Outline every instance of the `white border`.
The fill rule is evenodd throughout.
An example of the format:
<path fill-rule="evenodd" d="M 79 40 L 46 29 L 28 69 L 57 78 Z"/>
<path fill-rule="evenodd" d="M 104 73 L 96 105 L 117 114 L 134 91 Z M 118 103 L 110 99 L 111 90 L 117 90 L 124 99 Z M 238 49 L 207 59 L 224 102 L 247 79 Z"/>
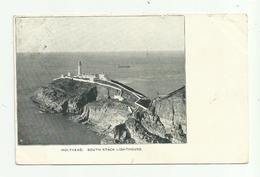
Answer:
<path fill-rule="evenodd" d="M 10 0 L 1 3 L 0 18 L 1 29 L 0 32 L 0 46 L 1 50 L 0 55 L 0 111 L 1 161 L 1 176 L 11 176 L 32 177 L 37 176 L 41 177 L 50 176 L 76 176 L 86 176 L 86 174 L 93 176 L 109 176 L 118 177 L 122 174 L 127 177 L 130 176 L 160 176 L 164 173 L 164 176 L 171 176 L 175 175 L 180 177 L 185 176 L 209 177 L 228 176 L 236 177 L 259 176 L 260 174 L 259 168 L 260 164 L 260 141 L 259 137 L 260 131 L 259 127 L 260 123 L 260 109 L 259 93 L 260 87 L 259 81 L 260 69 L 260 54 L 259 50 L 260 42 L 260 34 L 259 30 L 260 26 L 260 6 L 259 1 L 253 0 L 232 0 L 228 1 L 224 0 L 214 1 L 210 0 L 196 1 L 191 0 L 161 1 L 151 1 L 151 6 L 144 0 L 130 0 L 118 1 L 112 0 L 104 2 L 97 0 L 86 0 L 82 1 L 78 0 L 69 1 L 45 0 L 26 0 L 22 1 L 16 0 Z M 249 46 L 250 102 L 250 162 L 246 165 L 188 165 L 166 166 L 57 166 L 43 166 L 23 167 L 15 165 L 14 148 L 15 144 L 14 137 L 14 130 L 13 83 L 13 69 L 12 54 L 13 50 L 12 45 L 12 19 L 13 15 L 41 15 L 56 14 L 60 15 L 77 14 L 113 14 L 117 13 L 146 14 L 175 13 L 243 13 L 248 12 L 249 16 Z"/>

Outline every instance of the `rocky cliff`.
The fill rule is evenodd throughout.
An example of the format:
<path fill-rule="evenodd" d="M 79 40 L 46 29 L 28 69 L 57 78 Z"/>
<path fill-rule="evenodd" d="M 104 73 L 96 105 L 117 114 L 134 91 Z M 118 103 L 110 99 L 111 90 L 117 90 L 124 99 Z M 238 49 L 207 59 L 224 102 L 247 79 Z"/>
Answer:
<path fill-rule="evenodd" d="M 83 110 L 83 108 L 87 103 L 100 100 L 106 100 L 114 97 L 114 95 L 118 94 L 118 90 L 103 86 L 98 85 L 94 83 L 89 83 L 76 81 L 71 79 L 59 79 L 55 80 L 46 86 L 40 88 L 35 91 L 31 99 L 40 106 L 41 110 L 45 112 L 58 113 L 63 112 L 80 114 Z"/>
<path fill-rule="evenodd" d="M 39 106 L 41 110 L 50 113 L 70 113 L 72 120 L 86 125 L 101 135 L 103 138 L 101 142 L 103 144 L 109 144 L 120 143 L 124 144 L 133 143 L 143 144 L 148 143 L 182 143 L 186 142 L 185 92 L 185 88 L 183 88 L 171 93 L 166 97 L 153 100 L 151 107 L 147 110 L 137 106 L 127 97 L 122 101 L 114 99 L 114 95 L 118 94 L 118 90 L 92 83 L 86 83 L 77 81 L 70 79 L 58 79 L 49 84 L 48 86 L 37 89 L 31 98 Z M 127 92 L 124 94 L 130 96 Z"/>
<path fill-rule="evenodd" d="M 109 100 L 100 100 L 86 104 L 83 109 L 83 111 L 80 115 L 76 115 L 72 117 L 72 120 L 83 124 L 87 124 L 91 126 L 92 129 L 101 134 L 105 134 L 108 132 L 112 131 L 114 127 L 125 122 L 127 120 L 128 116 L 130 113 L 128 110 L 128 105 L 117 100 L 107 99 Z"/>
<path fill-rule="evenodd" d="M 152 109 L 153 113 L 159 116 L 161 121 L 165 127 L 166 131 L 166 133 L 174 140 L 172 141 L 181 142 L 186 142 L 187 127 L 186 122 L 186 102 L 185 87 L 183 87 L 171 93 L 170 93 L 164 97 L 153 100 L 153 105 L 151 109 Z"/>
<path fill-rule="evenodd" d="M 72 113 L 80 113 L 82 110 L 82 108 L 86 103 L 91 102 L 96 100 L 97 94 L 97 90 L 95 86 L 96 85 L 85 83 L 79 82 L 69 79 L 63 79 L 61 80 L 56 80 L 52 82 L 47 86 L 46 87 L 42 87 L 36 90 L 33 95 L 32 98 L 33 101 L 38 104 L 42 111 L 46 112 L 57 113 L 63 112 Z"/>

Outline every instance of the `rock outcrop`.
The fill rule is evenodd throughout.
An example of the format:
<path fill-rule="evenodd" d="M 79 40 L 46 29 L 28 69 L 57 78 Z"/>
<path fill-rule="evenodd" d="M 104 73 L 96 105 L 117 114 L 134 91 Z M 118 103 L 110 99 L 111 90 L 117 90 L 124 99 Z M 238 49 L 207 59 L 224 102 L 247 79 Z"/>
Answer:
<path fill-rule="evenodd" d="M 82 108 L 86 103 L 91 102 L 96 100 L 97 95 L 97 91 L 95 85 L 86 83 L 79 82 L 69 79 L 64 79 L 60 80 L 56 80 L 51 83 L 46 87 L 42 87 L 36 90 L 32 96 L 32 100 L 40 106 L 41 110 L 45 112 L 58 113 L 62 112 L 65 113 L 65 112 L 70 113 L 80 113 L 82 110 Z"/>
<path fill-rule="evenodd" d="M 144 110 L 133 113 L 135 114 L 131 117 L 133 118 L 138 121 L 139 121 L 142 126 L 148 131 L 151 132 L 151 133 L 164 138 L 166 134 L 166 130 L 165 127 L 161 121 L 158 115 L 155 115 L 153 114 L 149 111 L 142 111 Z"/>
<path fill-rule="evenodd" d="M 164 97 L 155 99 L 153 103 L 152 109 L 153 113 L 159 116 L 161 121 L 165 127 L 167 135 L 171 137 L 171 139 L 177 143 L 180 142 L 186 142 L 187 127 L 186 122 L 186 102 L 185 87 L 183 87 L 171 93 Z"/>
<path fill-rule="evenodd" d="M 108 133 L 106 137 L 102 139 L 101 143 L 104 144 L 113 144 L 115 143 L 120 144 L 140 144 L 159 143 L 171 143 L 170 139 L 164 138 L 162 137 L 152 133 L 145 128 L 141 122 L 134 118 L 129 117 L 123 124 L 120 124 L 114 127 L 113 131 Z"/>
<path fill-rule="evenodd" d="M 77 122 L 90 125 L 92 129 L 101 134 L 112 131 L 114 127 L 125 122 L 127 120 L 128 116 L 130 113 L 128 110 L 128 105 L 117 100 L 113 100 L 110 99 L 106 100 L 101 100 L 89 103 L 85 105 L 83 111 L 81 115 L 73 116 L 72 119 Z"/>
<path fill-rule="evenodd" d="M 143 124 L 139 121 L 135 119 L 131 118 L 129 118 L 125 123 L 125 125 L 127 129 L 130 133 L 132 139 L 134 139 L 136 143 L 140 144 L 153 143 L 170 143 L 170 140 L 161 137 L 150 132 L 146 129 L 144 128 Z"/>
<path fill-rule="evenodd" d="M 116 99 L 113 99 L 115 95 L 118 95 L 118 89 L 114 89 L 93 83 L 88 83 L 76 81 L 72 79 L 58 79 L 49 84 L 48 86 L 37 89 L 31 98 L 39 106 L 41 110 L 50 113 L 70 113 L 71 120 L 88 126 L 103 137 L 101 144 L 131 144 L 136 143 L 140 144 L 153 143 L 182 143 L 186 142 L 186 129 L 185 96 L 185 87 L 171 93 L 165 97 L 153 100 L 151 107 L 147 110 L 135 104 L 133 97 L 125 90 L 121 92 L 125 99 L 120 101 Z"/>

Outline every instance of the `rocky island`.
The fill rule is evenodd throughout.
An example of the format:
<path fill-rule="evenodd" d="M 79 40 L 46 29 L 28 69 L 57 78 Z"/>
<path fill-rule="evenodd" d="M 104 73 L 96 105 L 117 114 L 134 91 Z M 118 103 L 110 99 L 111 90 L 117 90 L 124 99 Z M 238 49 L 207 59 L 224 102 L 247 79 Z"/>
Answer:
<path fill-rule="evenodd" d="M 71 120 L 88 126 L 102 137 L 101 144 L 136 144 L 159 143 L 186 143 L 186 105 L 185 86 L 179 89 L 166 95 L 152 99 L 147 97 L 141 93 L 117 81 L 110 79 L 104 74 L 83 74 L 81 71 L 81 62 L 78 63 L 78 74 L 72 77 L 69 72 L 66 76 L 62 75 L 54 80 L 46 86 L 38 88 L 33 94 L 32 99 L 38 106 L 41 111 L 46 113 L 55 113 L 70 114 Z"/>

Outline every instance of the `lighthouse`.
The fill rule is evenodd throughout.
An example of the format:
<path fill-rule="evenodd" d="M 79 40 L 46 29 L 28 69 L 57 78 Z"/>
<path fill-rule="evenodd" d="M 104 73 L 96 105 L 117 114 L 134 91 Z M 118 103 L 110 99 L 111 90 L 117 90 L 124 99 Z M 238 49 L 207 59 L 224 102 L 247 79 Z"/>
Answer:
<path fill-rule="evenodd" d="M 79 77 L 82 73 L 81 67 L 82 65 L 80 60 L 78 63 L 78 75 Z"/>

